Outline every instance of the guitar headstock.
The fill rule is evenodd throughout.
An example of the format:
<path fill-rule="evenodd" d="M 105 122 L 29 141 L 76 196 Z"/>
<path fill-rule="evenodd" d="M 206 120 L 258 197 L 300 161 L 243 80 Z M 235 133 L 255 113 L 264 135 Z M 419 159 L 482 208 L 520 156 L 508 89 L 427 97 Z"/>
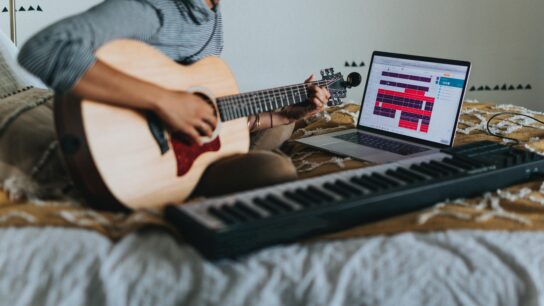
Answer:
<path fill-rule="evenodd" d="M 355 72 L 349 74 L 347 80 L 344 80 L 342 73 L 335 73 L 333 68 L 329 68 L 321 70 L 322 81 L 324 82 L 324 86 L 330 91 L 331 97 L 328 103 L 329 106 L 333 106 L 338 105 L 342 103 L 342 99 L 347 96 L 347 89 L 358 86 L 361 82 L 361 75 Z"/>

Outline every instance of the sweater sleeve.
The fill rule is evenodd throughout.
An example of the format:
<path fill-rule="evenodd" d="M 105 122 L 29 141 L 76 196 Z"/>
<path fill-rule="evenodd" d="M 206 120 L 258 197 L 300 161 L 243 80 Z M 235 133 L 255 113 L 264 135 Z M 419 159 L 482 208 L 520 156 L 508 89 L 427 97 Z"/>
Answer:
<path fill-rule="evenodd" d="M 90 67 L 96 62 L 95 51 L 109 41 L 122 38 L 147 40 L 161 29 L 162 17 L 158 10 L 143 0 L 107 0 L 102 3 L 81 14 L 67 18 L 48 27 L 31 38 L 22 48 L 18 57 L 21 66 L 37 76 L 45 83 L 59 93 L 63 94 L 71 90 Z"/>

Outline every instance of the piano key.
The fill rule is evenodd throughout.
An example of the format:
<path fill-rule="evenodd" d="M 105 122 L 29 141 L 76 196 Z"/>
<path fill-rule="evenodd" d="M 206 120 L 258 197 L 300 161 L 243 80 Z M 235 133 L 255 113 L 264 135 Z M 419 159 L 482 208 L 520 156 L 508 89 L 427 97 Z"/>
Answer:
<path fill-rule="evenodd" d="M 253 203 L 264 210 L 268 212 L 272 215 L 276 215 L 280 213 L 281 211 L 282 210 L 273 205 L 267 202 L 260 198 L 257 198 L 253 200 Z"/>
<path fill-rule="evenodd" d="M 396 187 L 400 185 L 398 182 L 392 179 L 386 177 L 378 173 L 375 173 L 370 176 L 374 178 L 382 181 L 390 185 L 391 186 Z"/>
<path fill-rule="evenodd" d="M 452 174 L 453 173 L 449 170 L 441 167 L 438 167 L 432 164 L 428 163 L 423 163 L 422 166 L 426 168 L 436 172 L 442 175 L 443 176 L 448 176 Z"/>
<path fill-rule="evenodd" d="M 473 166 L 460 160 L 451 158 L 447 158 L 442 161 L 448 164 L 450 164 L 454 166 L 465 170 L 469 170 L 473 169 Z"/>
<path fill-rule="evenodd" d="M 344 199 L 346 198 L 350 198 L 352 195 L 353 194 L 349 191 L 335 184 L 330 183 L 326 183 L 322 186 L 326 189 L 340 196 Z"/>
<path fill-rule="evenodd" d="M 443 168 L 451 172 L 449 173 L 455 174 L 461 172 L 461 170 L 459 169 L 444 163 L 439 162 L 435 161 L 430 161 L 430 164 L 435 166 L 436 167 Z"/>
<path fill-rule="evenodd" d="M 484 164 L 473 159 L 468 158 L 463 156 L 454 156 L 453 158 L 456 160 L 460 160 L 470 165 L 472 165 L 473 168 L 471 169 L 481 168 L 479 167 L 486 166 Z"/>
<path fill-rule="evenodd" d="M 436 172 L 425 168 L 419 165 L 412 165 L 410 168 L 410 169 L 418 172 L 428 176 L 432 178 L 437 178 L 441 177 L 441 174 L 437 173 Z"/>
<path fill-rule="evenodd" d="M 290 200 L 295 202 L 303 207 L 310 207 L 314 204 L 312 202 L 305 197 L 300 196 L 300 195 L 290 191 L 284 193 L 284 196 Z"/>
<path fill-rule="evenodd" d="M 270 194 L 264 199 L 270 203 L 275 205 L 285 211 L 292 211 L 296 209 L 292 206 L 283 201 L 274 195 L 272 194 Z"/>
<path fill-rule="evenodd" d="M 235 209 L 232 206 L 228 205 L 224 205 L 218 209 L 221 209 L 219 210 L 229 215 L 238 221 L 243 223 L 249 221 L 250 219 L 249 217 Z"/>
<path fill-rule="evenodd" d="M 364 191 L 361 190 L 353 186 L 352 186 L 345 182 L 341 180 L 337 180 L 335 183 L 335 185 L 348 191 L 352 194 L 355 195 L 360 195 L 364 194 Z"/>
<path fill-rule="evenodd" d="M 233 208 L 239 211 L 240 211 L 254 219 L 258 219 L 263 217 L 263 215 L 247 205 L 244 203 L 239 201 L 234 204 Z"/>
<path fill-rule="evenodd" d="M 333 201 L 334 199 L 333 197 L 323 191 L 322 191 L 317 188 L 313 186 L 309 186 L 311 187 L 308 187 L 308 192 L 311 192 L 317 195 L 323 199 L 325 201 Z"/>
<path fill-rule="evenodd" d="M 389 170 L 385 172 L 387 175 L 395 178 L 407 184 L 412 184 L 416 182 L 417 181 L 413 178 L 402 173 L 397 170 L 393 171 L 394 170 Z"/>
<path fill-rule="evenodd" d="M 423 181 L 427 180 L 427 178 L 415 172 L 405 168 L 398 168 L 397 170 L 398 172 L 407 176 L 411 177 L 417 181 Z"/>
<path fill-rule="evenodd" d="M 367 189 L 372 192 L 376 192 L 382 189 L 382 187 L 371 182 L 366 179 L 367 176 L 362 176 L 364 177 L 354 177 L 350 179 L 350 181 Z"/>
<path fill-rule="evenodd" d="M 321 204 L 324 200 L 320 197 L 319 196 L 305 190 L 301 188 L 297 189 L 294 192 L 305 198 L 309 199 L 309 200 L 317 205 Z"/>
<path fill-rule="evenodd" d="M 390 185 L 382 181 L 371 176 L 366 175 L 361 178 L 368 182 L 369 182 L 377 186 L 381 189 L 387 189 L 391 187 Z"/>
<path fill-rule="evenodd" d="M 237 223 L 236 219 L 232 218 L 230 215 L 226 214 L 219 210 L 215 207 L 211 207 L 208 209 L 208 213 L 228 225 L 232 225 Z"/>

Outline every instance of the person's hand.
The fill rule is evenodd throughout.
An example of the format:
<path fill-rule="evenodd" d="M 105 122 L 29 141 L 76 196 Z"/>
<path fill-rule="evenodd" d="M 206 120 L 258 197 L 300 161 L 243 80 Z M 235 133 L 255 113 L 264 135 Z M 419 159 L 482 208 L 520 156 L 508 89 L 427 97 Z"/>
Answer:
<path fill-rule="evenodd" d="M 314 115 L 323 111 L 329 100 L 331 96 L 329 91 L 325 88 L 317 86 L 312 84 L 308 86 L 309 91 L 310 95 L 306 104 L 292 105 L 285 108 L 279 113 L 284 117 L 290 122 L 292 122 L 301 119 L 310 117 Z M 304 83 L 310 83 L 315 81 L 315 76 L 312 74 Z"/>
<path fill-rule="evenodd" d="M 202 144 L 201 137 L 211 137 L 217 124 L 217 118 L 214 109 L 202 98 L 196 95 L 186 92 L 179 92 L 167 91 L 158 101 L 154 111 L 165 123 L 173 132 L 180 132 L 186 135 L 199 144 Z"/>

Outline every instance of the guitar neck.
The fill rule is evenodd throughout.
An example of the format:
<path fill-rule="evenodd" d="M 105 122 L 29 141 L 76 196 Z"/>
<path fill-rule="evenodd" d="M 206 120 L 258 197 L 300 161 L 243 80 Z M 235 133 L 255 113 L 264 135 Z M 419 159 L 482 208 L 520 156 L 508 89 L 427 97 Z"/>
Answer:
<path fill-rule="evenodd" d="M 222 97 L 217 99 L 217 104 L 220 115 L 222 121 L 228 121 L 261 113 L 275 110 L 283 107 L 302 103 L 308 100 L 309 94 L 308 85 L 325 86 L 329 83 L 324 80 L 308 83 L 300 84 L 264 90 L 251 92 L 235 95 Z"/>

